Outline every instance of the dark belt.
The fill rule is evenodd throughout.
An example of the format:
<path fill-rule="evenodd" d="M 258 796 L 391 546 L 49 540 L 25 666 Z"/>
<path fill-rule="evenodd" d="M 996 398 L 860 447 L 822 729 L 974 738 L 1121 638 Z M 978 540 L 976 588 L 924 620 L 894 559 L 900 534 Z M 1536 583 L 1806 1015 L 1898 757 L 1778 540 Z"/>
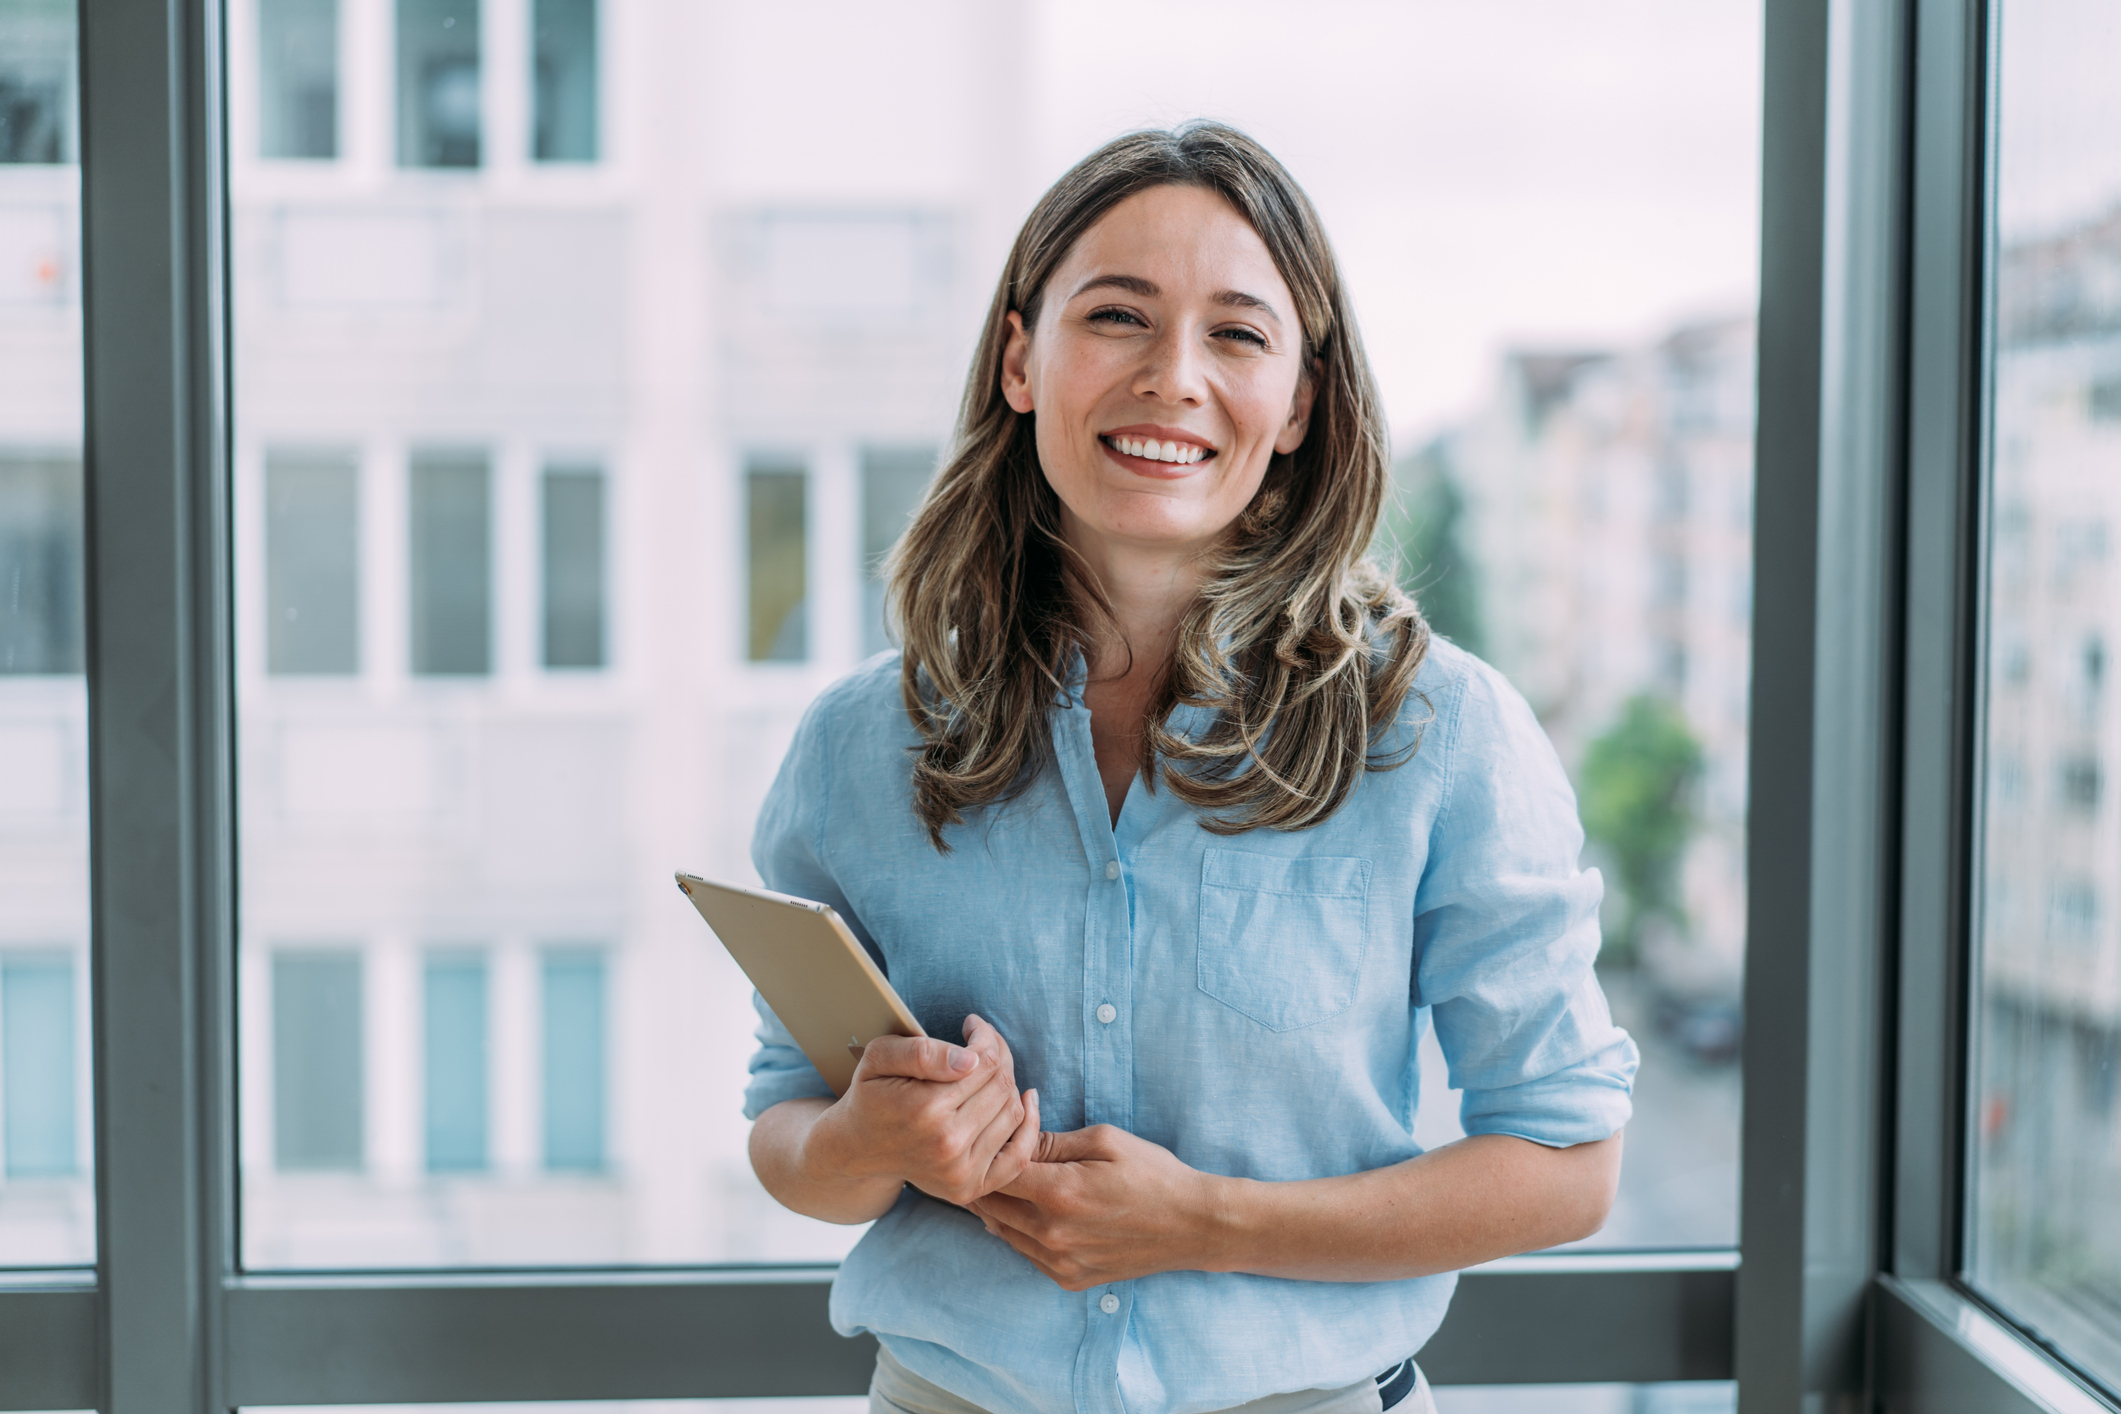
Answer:
<path fill-rule="evenodd" d="M 1417 1386 L 1418 1372 L 1414 1360 L 1410 1358 L 1375 1376 L 1383 1409 L 1390 1410 L 1400 1403 Z"/>

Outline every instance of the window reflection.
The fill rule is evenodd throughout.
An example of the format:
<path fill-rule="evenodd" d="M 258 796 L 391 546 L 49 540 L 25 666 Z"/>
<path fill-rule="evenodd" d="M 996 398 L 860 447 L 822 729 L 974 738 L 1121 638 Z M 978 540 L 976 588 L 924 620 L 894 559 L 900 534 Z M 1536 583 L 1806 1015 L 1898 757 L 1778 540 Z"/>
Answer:
<path fill-rule="evenodd" d="M 1994 362 L 1990 390 L 1984 757 L 1971 1150 L 1970 1275 L 1995 1302 L 2109 1387 L 2121 1389 L 2121 895 L 2115 894 L 2115 805 L 2109 779 L 2121 747 L 2121 721 L 2110 685 L 2109 646 L 2117 630 L 2112 542 L 2121 513 L 2114 468 L 2121 463 L 2121 434 L 2111 391 L 2121 371 L 2121 167 L 2107 138 L 2121 118 L 2121 105 L 2101 56 L 2121 42 L 2121 20 L 2104 6 L 2009 4 L 2001 12 L 1993 295 Z"/>

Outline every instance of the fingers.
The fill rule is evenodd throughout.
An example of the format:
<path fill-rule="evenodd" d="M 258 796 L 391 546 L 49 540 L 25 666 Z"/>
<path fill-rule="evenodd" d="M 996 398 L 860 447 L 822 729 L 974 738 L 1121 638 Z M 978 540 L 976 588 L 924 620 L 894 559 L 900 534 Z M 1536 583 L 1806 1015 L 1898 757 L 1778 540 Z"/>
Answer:
<path fill-rule="evenodd" d="M 999 1068 L 1011 1075 L 1013 1084 L 1013 1055 L 1005 1039 L 993 1025 L 975 1013 L 966 1017 L 962 1027 L 967 1047 L 994 1061 Z"/>
<path fill-rule="evenodd" d="M 955 1046 L 936 1038 L 914 1038 L 886 1036 L 871 1040 L 865 1048 L 858 1069 L 860 1078 L 868 1079 L 886 1076 L 949 1083 L 968 1078 L 983 1064 L 993 1065 L 977 1051 L 967 1047 Z"/>
<path fill-rule="evenodd" d="M 967 1197 L 976 1197 L 996 1186 L 993 1177 L 996 1161 L 1022 1127 L 1022 1106 L 1011 1096 L 1012 1103 L 1000 1107 L 967 1147 L 968 1158 L 972 1160 L 978 1180 L 977 1191 Z"/>
<path fill-rule="evenodd" d="M 1040 1116 L 1037 1089 L 1030 1089 L 1023 1093 L 1023 1118 L 1015 1131 L 997 1153 L 988 1170 L 988 1188 L 990 1192 L 1015 1182 L 1034 1159 L 1040 1135 Z"/>

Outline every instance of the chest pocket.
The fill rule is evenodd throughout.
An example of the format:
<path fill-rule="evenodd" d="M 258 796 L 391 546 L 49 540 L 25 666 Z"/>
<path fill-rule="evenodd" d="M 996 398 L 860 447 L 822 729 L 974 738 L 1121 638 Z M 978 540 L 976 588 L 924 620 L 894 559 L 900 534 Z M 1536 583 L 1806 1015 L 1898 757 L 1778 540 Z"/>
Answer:
<path fill-rule="evenodd" d="M 1371 866 L 1368 859 L 1349 857 L 1290 858 L 1238 850 L 1208 849 L 1203 860 L 1197 937 L 1197 984 L 1201 991 L 1277 1033 L 1311 1025 L 1347 1010 L 1355 1002 L 1366 944 L 1366 909 Z"/>

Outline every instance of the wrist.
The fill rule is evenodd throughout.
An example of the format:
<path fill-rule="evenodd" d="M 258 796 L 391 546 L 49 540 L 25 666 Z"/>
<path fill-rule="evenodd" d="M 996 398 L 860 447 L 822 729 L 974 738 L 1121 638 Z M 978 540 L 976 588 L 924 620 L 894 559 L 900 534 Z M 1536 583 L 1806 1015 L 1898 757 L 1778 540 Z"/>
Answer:
<path fill-rule="evenodd" d="M 1256 1238 L 1261 1229 L 1257 1211 L 1267 1185 L 1253 1180 L 1203 1173 L 1196 1205 L 1201 1251 L 1198 1269 L 1221 1272 L 1251 1271 L 1256 1265 Z"/>
<path fill-rule="evenodd" d="M 872 1147 L 859 1142 L 847 1111 L 846 1101 L 842 1099 L 822 1111 L 803 1137 L 799 1158 L 800 1169 L 813 1181 L 882 1187 L 885 1180 L 895 1186 L 901 1180 L 877 1170 Z"/>

